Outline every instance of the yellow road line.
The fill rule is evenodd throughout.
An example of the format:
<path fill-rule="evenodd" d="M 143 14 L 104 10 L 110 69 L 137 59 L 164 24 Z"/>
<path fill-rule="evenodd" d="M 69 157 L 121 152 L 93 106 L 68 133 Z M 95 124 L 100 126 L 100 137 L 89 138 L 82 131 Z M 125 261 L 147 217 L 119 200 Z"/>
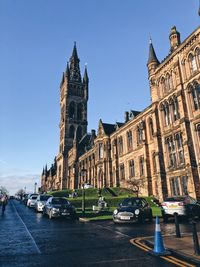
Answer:
<path fill-rule="evenodd" d="M 176 258 L 172 256 L 161 256 L 159 257 L 174 264 L 178 266 L 185 267 L 195 267 L 195 265 L 189 263 L 182 260 Z M 143 238 L 139 238 L 131 239 L 130 242 L 131 243 L 141 249 L 147 252 L 148 251 L 153 250 L 150 247 L 140 242 L 145 239 L 143 236 Z"/>

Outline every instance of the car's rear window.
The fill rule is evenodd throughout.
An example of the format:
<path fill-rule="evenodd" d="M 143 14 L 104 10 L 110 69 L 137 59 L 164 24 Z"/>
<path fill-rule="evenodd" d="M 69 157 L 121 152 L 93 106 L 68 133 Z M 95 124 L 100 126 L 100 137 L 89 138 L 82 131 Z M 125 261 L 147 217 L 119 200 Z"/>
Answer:
<path fill-rule="evenodd" d="M 52 200 L 52 204 L 69 204 L 69 203 L 66 199 L 60 198 L 53 198 Z"/>
<path fill-rule="evenodd" d="M 176 202 L 183 201 L 186 199 L 183 197 L 169 197 L 171 198 L 167 198 L 163 201 L 166 202 Z"/>
<path fill-rule="evenodd" d="M 37 196 L 32 196 L 31 199 L 37 199 Z"/>
<path fill-rule="evenodd" d="M 50 196 L 40 196 L 40 200 L 43 201 L 47 201 Z"/>
<path fill-rule="evenodd" d="M 138 198 L 133 199 L 135 198 L 131 198 L 129 199 L 124 199 L 122 202 L 122 206 L 142 206 L 142 202 L 141 199 L 136 199 Z"/>

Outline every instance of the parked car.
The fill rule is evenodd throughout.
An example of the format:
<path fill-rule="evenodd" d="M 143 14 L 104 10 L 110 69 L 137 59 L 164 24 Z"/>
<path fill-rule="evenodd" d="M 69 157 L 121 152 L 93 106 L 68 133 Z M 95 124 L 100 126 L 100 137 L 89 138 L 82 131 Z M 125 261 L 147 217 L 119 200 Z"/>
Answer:
<path fill-rule="evenodd" d="M 51 197 L 53 196 L 49 195 L 40 194 L 39 196 L 38 194 L 35 204 L 35 208 L 36 212 L 42 212 L 45 204 L 46 204 L 46 201 Z"/>
<path fill-rule="evenodd" d="M 38 194 L 31 194 L 28 198 L 27 202 L 27 206 L 30 207 L 34 207 L 35 205 Z"/>
<path fill-rule="evenodd" d="M 172 197 L 169 197 L 164 200 L 161 204 L 161 209 L 164 222 L 167 222 L 169 217 L 173 217 L 176 212 L 179 216 L 184 216 L 188 218 L 197 216 L 200 217 L 200 203 L 191 197 L 189 196 L 176 196 Z"/>
<path fill-rule="evenodd" d="M 63 197 L 50 197 L 47 201 L 45 205 L 43 210 L 43 214 L 45 214 L 49 216 L 49 219 L 51 219 L 55 217 L 65 217 L 73 219 L 76 219 L 76 213 L 75 209 L 67 199 Z"/>
<path fill-rule="evenodd" d="M 153 218 L 152 214 L 152 210 L 150 206 L 147 201 L 143 198 L 139 197 L 130 197 L 132 198 L 128 198 L 124 199 L 117 209 L 114 210 L 113 215 L 113 219 L 114 223 L 130 223 L 137 222 L 144 223 L 147 218 L 150 222 L 151 222 Z"/>

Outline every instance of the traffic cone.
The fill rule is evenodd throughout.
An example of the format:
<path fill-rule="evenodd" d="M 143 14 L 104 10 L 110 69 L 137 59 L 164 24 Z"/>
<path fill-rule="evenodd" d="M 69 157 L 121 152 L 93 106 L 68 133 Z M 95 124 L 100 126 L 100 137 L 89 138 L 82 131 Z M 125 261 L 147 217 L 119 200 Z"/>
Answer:
<path fill-rule="evenodd" d="M 170 252 L 166 250 L 163 243 L 163 239 L 161 233 L 159 217 L 157 215 L 156 218 L 155 232 L 154 239 L 154 247 L 153 251 L 150 252 L 154 255 L 160 256 L 165 255 L 169 255 L 170 253 Z"/>

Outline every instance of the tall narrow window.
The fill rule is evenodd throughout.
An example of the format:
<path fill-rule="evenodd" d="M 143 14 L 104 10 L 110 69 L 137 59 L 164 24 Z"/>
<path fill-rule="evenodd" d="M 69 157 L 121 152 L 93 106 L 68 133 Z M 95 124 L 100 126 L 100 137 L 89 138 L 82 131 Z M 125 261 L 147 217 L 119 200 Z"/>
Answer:
<path fill-rule="evenodd" d="M 175 167 L 176 165 L 176 154 L 175 145 L 174 141 L 172 137 L 166 139 L 167 148 L 169 159 L 169 167 Z"/>
<path fill-rule="evenodd" d="M 127 144 L 128 150 L 132 149 L 132 144 L 133 146 L 132 139 L 132 131 L 128 131 L 127 134 Z"/>
<path fill-rule="evenodd" d="M 129 163 L 129 174 L 130 178 L 134 177 L 135 175 L 135 169 L 134 164 L 134 160 L 130 160 Z"/>
<path fill-rule="evenodd" d="M 120 179 L 123 180 L 125 179 L 125 175 L 124 164 L 121 164 L 120 167 Z"/>
<path fill-rule="evenodd" d="M 173 117 L 174 122 L 175 121 L 179 118 L 178 103 L 177 99 L 174 99 L 172 102 L 172 107 Z"/>
<path fill-rule="evenodd" d="M 192 95 L 194 106 L 194 108 L 195 110 L 200 109 L 200 85 L 196 83 L 193 89 L 192 90 Z"/>
<path fill-rule="evenodd" d="M 99 143 L 99 159 L 102 159 L 103 157 L 103 144 L 101 143 Z"/>
<path fill-rule="evenodd" d="M 188 177 L 186 176 L 182 176 L 181 178 L 180 176 L 181 187 L 182 191 L 182 195 L 188 195 Z"/>
<path fill-rule="evenodd" d="M 171 192 L 172 196 L 176 196 L 180 195 L 180 191 L 178 177 L 175 177 L 170 179 Z"/>
<path fill-rule="evenodd" d="M 188 58 L 189 60 L 190 67 L 192 75 L 197 69 L 197 66 L 195 57 L 191 54 L 190 54 Z"/>
<path fill-rule="evenodd" d="M 164 106 L 164 110 L 165 124 L 167 127 L 170 123 L 170 119 L 169 106 L 167 102 Z"/>
<path fill-rule="evenodd" d="M 121 135 L 118 140 L 118 143 L 119 155 L 122 155 L 123 153 L 123 140 Z"/>
<path fill-rule="evenodd" d="M 200 49 L 198 47 L 195 52 L 196 56 L 199 66 L 200 66 Z"/>
<path fill-rule="evenodd" d="M 144 176 L 144 157 L 140 157 L 139 159 L 140 171 L 140 176 Z"/>
<path fill-rule="evenodd" d="M 176 133 L 175 140 L 176 138 L 177 148 L 178 156 L 179 164 L 183 164 L 184 162 L 184 156 L 182 142 L 182 137 L 181 133 L 177 134 Z"/>
<path fill-rule="evenodd" d="M 154 133 L 153 122 L 151 117 L 149 120 L 149 126 L 150 138 L 153 138 Z"/>
<path fill-rule="evenodd" d="M 143 140 L 143 128 L 141 124 L 137 127 L 137 138 L 138 144 L 142 144 Z"/>

